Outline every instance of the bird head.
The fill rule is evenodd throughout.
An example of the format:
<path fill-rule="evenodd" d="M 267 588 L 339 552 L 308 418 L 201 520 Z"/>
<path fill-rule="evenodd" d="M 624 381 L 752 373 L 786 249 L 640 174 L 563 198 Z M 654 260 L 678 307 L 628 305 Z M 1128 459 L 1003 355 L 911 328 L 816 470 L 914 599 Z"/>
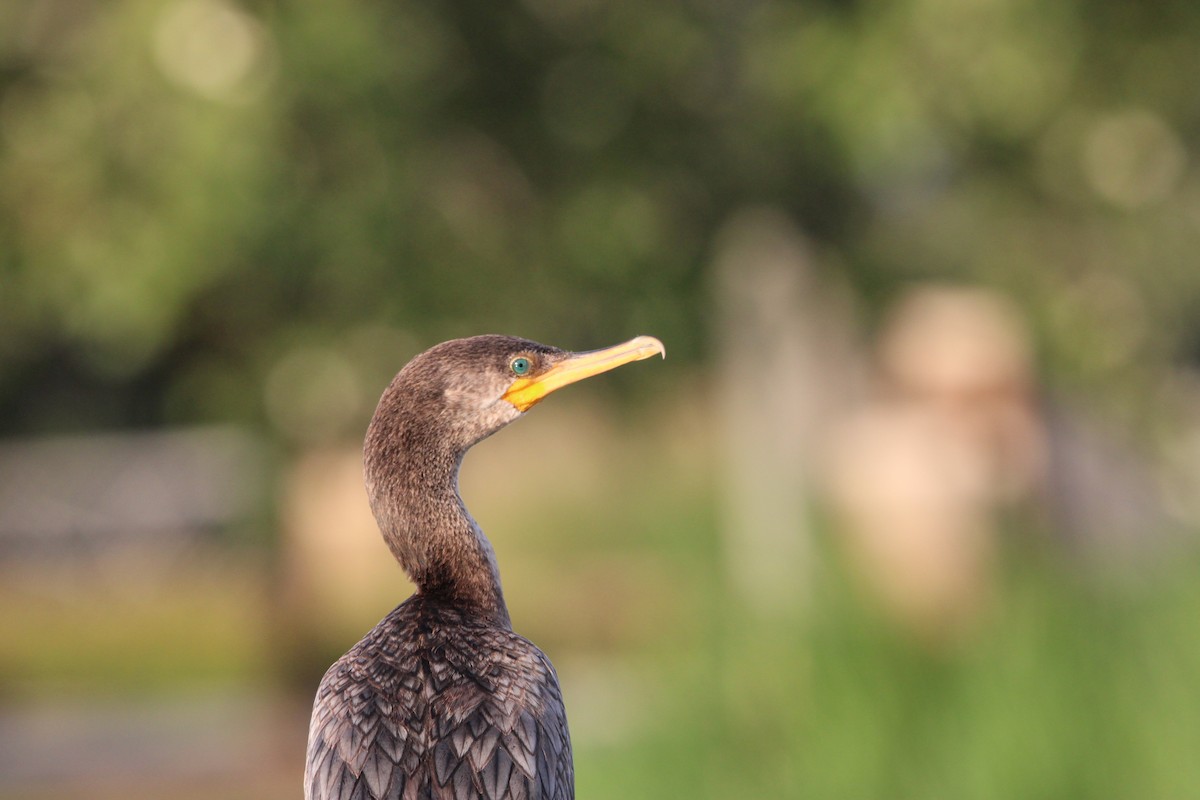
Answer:
<path fill-rule="evenodd" d="M 655 337 L 641 336 L 615 346 L 587 352 L 571 352 L 513 336 L 483 335 L 444 342 L 416 356 L 400 371 L 382 398 L 371 426 L 394 428 L 388 421 L 402 416 L 409 437 L 423 438 L 423 434 L 439 437 L 442 444 L 461 454 L 472 445 L 510 423 L 552 393 L 568 385 L 637 360 L 665 354 L 665 347 Z"/>

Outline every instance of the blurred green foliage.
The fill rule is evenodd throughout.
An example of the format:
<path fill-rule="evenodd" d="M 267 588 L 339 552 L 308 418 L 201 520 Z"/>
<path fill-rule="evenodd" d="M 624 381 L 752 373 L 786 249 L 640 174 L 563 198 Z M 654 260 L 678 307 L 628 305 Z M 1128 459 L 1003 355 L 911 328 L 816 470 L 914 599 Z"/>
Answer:
<path fill-rule="evenodd" d="M 224 0 L 43 1 L 0 9 L 0 431 L 231 419 L 262 422 L 262 403 L 243 388 L 262 384 L 278 360 L 298 345 L 327 344 L 359 326 L 377 323 L 408 335 L 393 367 L 422 343 L 494 329 L 584 348 L 652 330 L 684 361 L 703 355 L 709 335 L 706 271 L 712 237 L 726 216 L 748 204 L 777 204 L 814 236 L 829 271 L 845 277 L 873 308 L 912 278 L 938 276 L 995 284 L 1022 300 L 1033 319 L 1052 375 L 1097 384 L 1195 353 L 1199 189 L 1188 159 L 1200 126 L 1191 85 L 1199 64 L 1200 11 L 1186 2 L 1041 4 L 1024 0 L 861 2 L 405 2 L 231 2 Z"/>

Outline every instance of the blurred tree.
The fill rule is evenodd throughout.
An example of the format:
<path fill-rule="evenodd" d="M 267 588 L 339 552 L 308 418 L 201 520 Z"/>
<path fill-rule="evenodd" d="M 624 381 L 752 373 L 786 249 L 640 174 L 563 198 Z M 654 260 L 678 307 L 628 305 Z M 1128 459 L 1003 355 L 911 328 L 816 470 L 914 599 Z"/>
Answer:
<path fill-rule="evenodd" d="M 376 341 L 407 347 L 455 335 L 496 329 L 583 346 L 653 329 L 685 360 L 705 352 L 710 237 L 723 220 L 747 204 L 771 203 L 793 216 L 871 304 L 908 279 L 935 275 L 994 285 L 1018 297 L 1037 322 L 1043 356 L 1067 381 L 1096 382 L 1151 372 L 1193 341 L 1200 186 L 1188 164 L 1200 121 L 1192 98 L 1200 14 L 1187 3 L 1103 4 L 921 0 L 886 3 L 552 2 L 236 3 L 231 0 L 124 0 L 99 6 L 71 0 L 45 0 L 0 9 L 0 432 L 218 418 L 261 421 L 269 404 L 247 394 L 299 348 L 324 347 L 352 373 L 376 379 L 369 334 L 399 333 Z"/>

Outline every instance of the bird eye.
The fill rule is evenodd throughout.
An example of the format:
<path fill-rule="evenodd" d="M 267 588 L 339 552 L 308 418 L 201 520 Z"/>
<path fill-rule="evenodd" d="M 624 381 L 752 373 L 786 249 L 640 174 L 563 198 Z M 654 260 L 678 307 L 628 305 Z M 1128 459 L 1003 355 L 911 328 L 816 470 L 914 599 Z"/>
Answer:
<path fill-rule="evenodd" d="M 511 361 L 510 368 L 515 375 L 522 376 L 526 374 L 530 371 L 532 365 L 529 359 L 525 357 L 517 357 Z"/>

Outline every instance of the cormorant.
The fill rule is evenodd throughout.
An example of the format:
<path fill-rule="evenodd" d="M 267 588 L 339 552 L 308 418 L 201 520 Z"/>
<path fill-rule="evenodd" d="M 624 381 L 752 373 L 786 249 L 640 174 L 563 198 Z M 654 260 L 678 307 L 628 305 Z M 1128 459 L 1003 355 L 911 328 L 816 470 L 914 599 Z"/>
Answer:
<path fill-rule="evenodd" d="M 511 336 L 487 335 L 444 342 L 411 359 L 382 394 L 364 441 L 364 468 L 370 506 L 389 548 L 418 588 L 415 594 L 395 609 L 327 671 L 318 688 L 310 724 L 304 783 L 306 800 L 468 800 L 570 800 L 574 795 L 572 755 L 564 707 L 555 670 L 540 649 L 512 631 L 492 546 L 461 501 L 457 487 L 459 466 L 468 448 L 516 419 L 550 393 L 571 383 L 666 351 L 659 340 L 645 335 L 611 348 L 577 354 Z"/>

